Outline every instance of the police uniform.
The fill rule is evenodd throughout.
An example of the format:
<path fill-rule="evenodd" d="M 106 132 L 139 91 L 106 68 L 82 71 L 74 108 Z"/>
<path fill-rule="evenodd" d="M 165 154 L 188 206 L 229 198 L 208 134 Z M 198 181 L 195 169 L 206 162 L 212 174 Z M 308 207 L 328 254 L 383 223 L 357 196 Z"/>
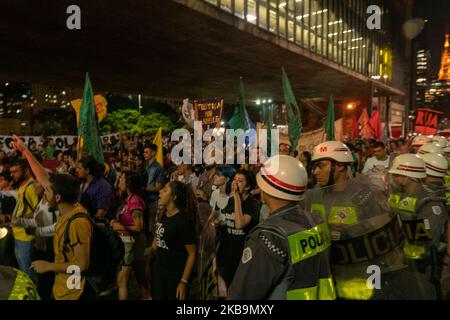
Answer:
<path fill-rule="evenodd" d="M 335 292 L 330 270 L 329 261 L 330 238 L 329 229 L 320 215 L 307 212 L 298 203 L 292 202 L 276 211 L 266 220 L 253 229 L 247 238 L 241 261 L 229 290 L 229 297 L 236 300 L 245 299 L 252 299 L 325 300 L 335 299 Z"/>
<path fill-rule="evenodd" d="M 416 282 L 419 286 L 418 299 L 436 299 L 440 298 L 440 286 L 439 282 L 442 257 L 446 248 L 443 242 L 444 229 L 448 216 L 447 212 L 445 195 L 442 188 L 444 184 L 434 183 L 426 185 L 419 185 L 413 193 L 409 194 L 395 193 L 391 193 L 389 199 L 389 204 L 394 211 L 397 212 L 401 221 L 405 237 L 405 241 L 403 247 L 405 258 L 405 263 L 409 266 L 407 271 L 412 275 L 411 283 Z"/>
<path fill-rule="evenodd" d="M 40 300 L 39 295 L 33 282 L 26 274 L 19 270 L 13 268 L 0 265 L 0 300 Z"/>
<path fill-rule="evenodd" d="M 448 216 L 445 204 L 446 200 L 444 194 L 430 194 L 429 185 L 428 190 L 423 186 L 419 186 L 413 194 L 408 195 L 392 193 L 389 198 L 389 203 L 392 209 L 397 211 L 402 221 L 403 228 L 407 241 L 404 247 L 404 251 L 407 257 L 411 259 L 421 259 L 430 257 L 430 251 L 431 246 L 438 248 L 441 241 L 445 225 Z"/>
<path fill-rule="evenodd" d="M 394 285 L 391 280 L 395 278 L 394 273 L 404 268 L 402 252 L 400 246 L 403 240 L 403 235 L 398 221 L 387 206 L 387 199 L 385 195 L 371 185 L 367 178 L 362 176 L 348 180 L 343 190 L 338 192 L 334 191 L 334 186 L 314 189 L 307 192 L 306 197 L 306 209 L 314 213 L 318 213 L 324 217 L 330 226 L 331 232 L 331 264 L 333 276 L 336 282 L 336 291 L 339 298 L 360 300 L 397 298 L 399 294 L 395 294 L 390 291 Z M 378 267 L 383 282 L 382 289 L 367 286 L 368 268 L 374 265 Z"/>
<path fill-rule="evenodd" d="M 445 176 L 444 178 L 444 182 L 447 190 L 446 191 L 447 206 L 449 206 L 450 208 L 450 176 Z M 450 157 L 449 159 L 449 164 L 450 162 Z"/>

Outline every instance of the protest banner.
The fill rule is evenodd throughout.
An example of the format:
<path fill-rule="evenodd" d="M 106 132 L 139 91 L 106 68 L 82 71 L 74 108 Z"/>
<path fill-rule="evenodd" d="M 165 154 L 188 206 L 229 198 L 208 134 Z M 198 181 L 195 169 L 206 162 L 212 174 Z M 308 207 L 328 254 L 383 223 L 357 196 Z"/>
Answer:
<path fill-rule="evenodd" d="M 214 99 L 196 100 L 195 99 L 193 103 L 195 112 L 195 119 L 202 122 L 203 131 L 210 129 L 219 128 L 223 110 L 223 99 L 219 98 Z"/>

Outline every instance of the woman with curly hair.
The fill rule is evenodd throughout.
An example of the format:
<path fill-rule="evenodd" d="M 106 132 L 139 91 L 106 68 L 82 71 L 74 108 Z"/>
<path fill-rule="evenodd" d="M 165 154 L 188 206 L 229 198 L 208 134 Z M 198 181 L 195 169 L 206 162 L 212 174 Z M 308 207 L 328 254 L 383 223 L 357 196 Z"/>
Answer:
<path fill-rule="evenodd" d="M 190 185 L 177 181 L 173 181 L 168 183 L 160 190 L 158 204 L 165 210 L 156 225 L 156 233 L 149 256 L 151 268 L 151 292 L 153 300 L 183 300 L 187 298 L 189 282 L 195 262 L 196 254 L 196 239 L 195 218 L 197 209 L 195 196 Z"/>

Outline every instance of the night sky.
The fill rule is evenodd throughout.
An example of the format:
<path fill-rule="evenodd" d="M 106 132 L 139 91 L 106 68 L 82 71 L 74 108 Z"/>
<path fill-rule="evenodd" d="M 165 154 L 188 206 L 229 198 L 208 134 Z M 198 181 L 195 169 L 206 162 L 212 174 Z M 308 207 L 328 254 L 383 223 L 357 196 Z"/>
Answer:
<path fill-rule="evenodd" d="M 428 21 L 422 35 L 418 36 L 418 41 L 430 50 L 433 67 L 433 75 L 437 76 L 439 71 L 442 49 L 444 44 L 446 27 L 450 33 L 450 0 L 416 0 L 415 14 L 414 17 L 419 18 L 428 19 Z"/>

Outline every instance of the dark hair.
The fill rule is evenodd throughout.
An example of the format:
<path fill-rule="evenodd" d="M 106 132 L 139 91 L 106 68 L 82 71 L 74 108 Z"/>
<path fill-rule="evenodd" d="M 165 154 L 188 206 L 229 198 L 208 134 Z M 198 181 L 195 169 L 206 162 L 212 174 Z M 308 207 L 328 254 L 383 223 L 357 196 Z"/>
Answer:
<path fill-rule="evenodd" d="M 394 144 L 397 148 L 399 145 L 399 141 L 395 140 L 391 140 L 389 143 L 390 144 Z"/>
<path fill-rule="evenodd" d="M 171 194 L 175 197 L 174 201 L 177 208 L 186 212 L 189 218 L 194 225 L 196 225 L 197 205 L 196 198 L 193 191 L 191 184 L 186 184 L 182 182 L 178 181 L 171 181 L 169 184 L 171 190 Z"/>
<path fill-rule="evenodd" d="M 72 204 L 76 203 L 78 200 L 79 191 L 80 185 L 79 180 L 71 175 L 67 174 L 55 174 L 50 177 L 50 180 L 54 194 L 57 195 L 57 194 L 61 196 L 61 202 Z"/>
<path fill-rule="evenodd" d="M 215 168 L 215 174 L 221 176 L 225 176 L 223 177 L 229 178 L 229 181 L 227 182 L 226 191 L 227 194 L 231 192 L 231 184 L 233 180 L 236 170 L 231 166 L 224 165 L 220 165 Z"/>
<path fill-rule="evenodd" d="M 31 169 L 27 160 L 23 159 L 16 159 L 18 160 L 12 163 L 11 162 L 11 167 L 16 166 L 20 167 L 23 173 L 24 173 L 28 170 L 31 174 Z"/>
<path fill-rule="evenodd" d="M 345 145 L 350 149 L 348 150 L 354 151 L 355 150 L 355 146 L 351 143 L 350 142 L 346 142 Z"/>
<path fill-rule="evenodd" d="M 141 162 L 145 162 L 145 159 L 143 155 L 141 154 L 136 154 L 136 158 L 140 160 Z"/>
<path fill-rule="evenodd" d="M 121 173 L 126 175 L 126 185 L 132 194 L 137 194 L 141 196 L 142 196 L 143 190 L 143 185 L 144 187 L 143 181 L 141 176 L 134 172 L 126 170 Z"/>
<path fill-rule="evenodd" d="M 9 171 L 5 170 L 4 171 L 0 173 L 0 177 L 3 177 L 6 181 L 11 182 L 13 182 L 14 181 Z"/>
<path fill-rule="evenodd" d="M 94 177 L 99 178 L 102 176 L 102 167 L 93 157 L 89 156 L 84 156 L 79 162 L 83 167 L 84 168 L 89 170 L 89 174 L 93 175 Z"/>
<path fill-rule="evenodd" d="M 147 143 L 144 147 L 144 149 L 148 148 L 152 150 L 153 151 L 157 151 L 158 147 L 156 144 L 150 143 L 148 145 Z"/>
<path fill-rule="evenodd" d="M 373 143 L 372 146 L 374 148 L 380 148 L 385 149 L 385 144 L 381 141 L 377 141 Z"/>
<path fill-rule="evenodd" d="M 57 158 L 59 154 L 63 153 L 63 151 L 59 150 L 55 150 L 54 155 L 53 155 L 55 159 Z"/>
<path fill-rule="evenodd" d="M 77 155 L 76 152 L 69 150 L 67 150 L 63 152 L 64 156 L 65 156 L 68 155 L 66 156 L 73 158 L 71 159 L 76 159 Z"/>
<path fill-rule="evenodd" d="M 307 164 L 311 163 L 312 157 L 311 153 L 308 151 L 303 151 L 302 153 L 305 158 L 306 158 L 307 162 Z"/>
<path fill-rule="evenodd" d="M 246 180 L 246 186 L 249 187 L 250 187 L 248 191 L 249 191 L 253 190 L 256 186 L 256 178 L 254 173 L 248 170 L 242 169 L 241 169 L 237 171 L 236 172 L 234 175 L 235 176 L 239 174 L 244 175 Z"/>

